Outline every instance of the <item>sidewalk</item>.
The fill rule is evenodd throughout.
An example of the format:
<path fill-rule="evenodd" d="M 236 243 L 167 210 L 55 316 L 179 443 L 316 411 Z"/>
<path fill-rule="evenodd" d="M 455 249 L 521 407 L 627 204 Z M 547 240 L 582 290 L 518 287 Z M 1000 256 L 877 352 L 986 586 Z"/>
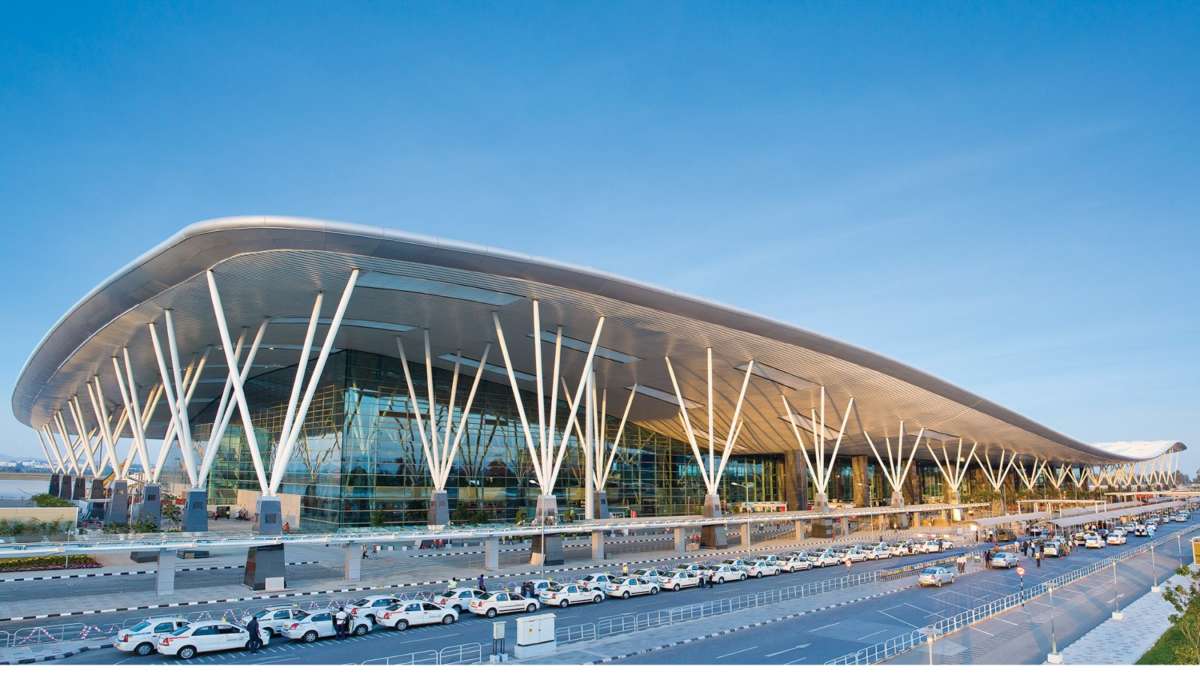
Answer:
<path fill-rule="evenodd" d="M 1161 594 L 1150 592 L 1121 610 L 1124 616 L 1122 620 L 1108 619 L 1060 651 L 1065 664 L 1133 664 L 1154 645 L 1157 640 L 1171 626 L 1168 616 L 1175 611 Z M 1162 583 L 1164 588 L 1187 583 L 1187 578 L 1176 575 Z"/>

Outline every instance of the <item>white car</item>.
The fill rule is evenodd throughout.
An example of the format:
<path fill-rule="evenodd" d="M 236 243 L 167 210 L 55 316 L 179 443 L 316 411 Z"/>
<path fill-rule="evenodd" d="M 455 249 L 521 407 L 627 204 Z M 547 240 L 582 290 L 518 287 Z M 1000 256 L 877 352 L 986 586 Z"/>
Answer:
<path fill-rule="evenodd" d="M 755 560 L 748 565 L 746 569 L 748 576 L 756 578 L 761 578 L 765 576 L 777 576 L 780 572 L 780 568 L 774 563 L 763 560 Z"/>
<path fill-rule="evenodd" d="M 726 559 L 721 561 L 720 565 L 727 565 L 733 567 L 737 569 L 744 569 L 747 565 L 747 561 L 740 559 Z"/>
<path fill-rule="evenodd" d="M 665 573 L 655 568 L 641 568 L 633 571 L 630 576 L 637 577 L 647 582 L 661 585 L 661 580 L 665 575 Z"/>
<path fill-rule="evenodd" d="M 127 653 L 133 653 L 139 656 L 146 656 L 156 651 L 157 646 L 162 638 L 188 625 L 188 621 L 180 616 L 147 618 L 128 628 L 120 630 L 114 638 L 113 645 L 119 651 Z"/>
<path fill-rule="evenodd" d="M 860 546 L 854 546 L 844 552 L 841 558 L 842 563 L 848 560 L 853 563 L 856 562 L 863 562 L 867 560 L 867 549 Z"/>
<path fill-rule="evenodd" d="M 467 611 L 470 601 L 483 595 L 483 592 L 473 588 L 462 588 L 460 589 L 448 590 L 435 596 L 432 601 L 440 607 L 449 608 L 454 608 L 460 612 Z"/>
<path fill-rule="evenodd" d="M 1042 548 L 1043 555 L 1047 557 L 1061 557 L 1064 550 L 1065 542 L 1057 538 L 1044 541 Z"/>
<path fill-rule="evenodd" d="M 887 543 L 880 542 L 866 551 L 866 558 L 872 560 L 886 559 L 892 557 L 891 548 Z"/>
<path fill-rule="evenodd" d="M 747 574 L 745 570 L 729 565 L 722 564 L 713 569 L 710 577 L 713 583 L 722 584 L 728 581 L 738 581 L 747 579 Z"/>
<path fill-rule="evenodd" d="M 223 621 L 203 621 L 187 625 L 164 637 L 159 642 L 157 648 L 160 654 L 177 657 L 184 660 L 190 659 L 200 653 L 246 648 L 250 640 L 250 632 L 241 626 Z M 265 646 L 270 641 L 270 634 L 260 628 L 260 638 Z"/>
<path fill-rule="evenodd" d="M 890 554 L 895 557 L 909 555 L 911 552 L 910 548 L 907 542 L 893 542 L 888 545 Z"/>
<path fill-rule="evenodd" d="M 1146 530 L 1149 536 L 1153 536 L 1157 530 L 1157 525 L 1151 523 L 1146 525 Z"/>
<path fill-rule="evenodd" d="M 765 555 L 761 555 L 755 558 L 755 561 L 764 561 L 774 565 L 778 565 L 780 561 L 779 557 L 773 554 L 769 554 Z"/>
<path fill-rule="evenodd" d="M 620 577 L 616 578 L 607 590 L 607 594 L 611 597 L 618 597 L 626 599 L 632 596 L 639 595 L 653 595 L 659 593 L 659 588 L 658 584 L 636 577 Z"/>
<path fill-rule="evenodd" d="M 1133 529 L 1133 534 L 1138 537 L 1146 537 L 1150 535 L 1147 529 L 1144 525 L 1139 524 Z"/>
<path fill-rule="evenodd" d="M 923 553 L 936 553 L 942 550 L 940 541 L 936 539 L 928 539 L 930 540 L 921 541 L 918 545 L 918 552 Z"/>
<path fill-rule="evenodd" d="M 455 623 L 458 619 L 458 611 L 451 607 L 442 607 L 431 602 L 414 600 L 395 604 L 386 608 L 378 614 L 377 620 L 380 625 L 402 631 L 411 626 L 438 624 L 448 625 Z"/>
<path fill-rule="evenodd" d="M 842 563 L 842 558 L 840 552 L 832 548 L 826 548 L 818 554 L 813 562 L 814 566 L 819 567 L 835 566 Z"/>
<path fill-rule="evenodd" d="M 350 615 L 375 622 L 377 613 L 387 607 L 402 601 L 401 599 L 390 595 L 374 595 L 361 598 L 351 603 L 348 608 Z"/>
<path fill-rule="evenodd" d="M 549 588 L 556 583 L 552 580 L 546 579 L 534 579 L 526 582 L 522 582 L 521 585 L 522 592 L 524 592 L 526 584 L 531 584 L 533 591 L 532 595 L 536 597 L 540 596 L 541 592 Z"/>
<path fill-rule="evenodd" d="M 812 560 L 806 554 L 798 553 L 788 557 L 780 563 L 780 569 L 786 572 L 793 572 L 812 569 L 813 565 Z"/>
<path fill-rule="evenodd" d="M 603 591 L 607 591 L 608 587 L 612 584 L 615 575 L 607 573 L 592 573 L 578 580 L 578 584 L 584 588 L 589 590 L 596 589 Z"/>
<path fill-rule="evenodd" d="M 994 554 L 992 558 L 992 567 L 1008 569 L 1018 567 L 1019 561 L 1017 555 L 1011 552 L 1003 551 Z"/>
<path fill-rule="evenodd" d="M 532 613 L 540 607 L 540 601 L 535 598 L 527 598 L 519 594 L 506 591 L 500 591 L 485 594 L 471 602 L 468 608 L 471 613 L 492 618 L 498 614 L 520 612 Z"/>
<path fill-rule="evenodd" d="M 1098 535 L 1094 534 L 1090 534 L 1085 537 L 1084 546 L 1088 549 L 1100 549 L 1105 547 L 1105 541 Z"/>
<path fill-rule="evenodd" d="M 704 564 L 700 563 L 687 563 L 677 565 L 675 569 L 677 571 L 686 571 L 691 572 L 699 576 L 707 577 L 711 575 L 711 568 Z"/>
<path fill-rule="evenodd" d="M 694 572 L 683 570 L 676 570 L 666 576 L 661 580 L 661 587 L 666 590 L 678 591 L 684 588 L 698 587 L 702 578 Z"/>
<path fill-rule="evenodd" d="M 1119 529 L 1109 533 L 1105 540 L 1108 545 L 1123 545 L 1127 542 L 1126 536 L 1123 530 Z"/>
<path fill-rule="evenodd" d="M 333 621 L 337 610 L 329 609 L 309 614 L 288 625 L 282 634 L 292 640 L 301 640 L 310 644 L 320 638 L 334 637 L 336 632 Z M 360 616 L 348 615 L 350 622 L 350 631 L 353 635 L 360 636 L 367 634 L 375 623 Z"/>
<path fill-rule="evenodd" d="M 1181 523 L 1187 522 L 1188 518 L 1188 515 L 1181 513 L 1176 513 L 1173 518 L 1174 521 Z"/>
<path fill-rule="evenodd" d="M 262 609 L 251 614 L 247 614 L 242 617 L 240 623 L 247 626 L 252 617 L 258 619 L 260 628 L 267 630 L 272 636 L 281 635 L 289 624 L 306 616 L 308 612 L 289 606 L 276 606 Z"/>
<path fill-rule="evenodd" d="M 586 589 L 577 583 L 571 583 L 561 584 L 555 583 L 539 593 L 539 598 L 543 604 L 550 606 L 567 607 L 572 604 L 593 603 L 603 602 L 605 596 L 604 592 L 598 589 Z"/>
<path fill-rule="evenodd" d="M 936 566 L 924 569 L 918 577 L 918 582 L 920 586 L 933 586 L 940 587 L 948 583 L 953 583 L 955 578 L 955 574 L 954 570 L 948 567 L 940 566 Z"/>

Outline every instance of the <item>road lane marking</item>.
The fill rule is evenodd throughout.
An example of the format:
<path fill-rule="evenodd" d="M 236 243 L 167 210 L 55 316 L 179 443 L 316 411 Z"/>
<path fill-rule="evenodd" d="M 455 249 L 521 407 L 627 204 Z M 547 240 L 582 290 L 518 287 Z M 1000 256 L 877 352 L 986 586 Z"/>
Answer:
<path fill-rule="evenodd" d="M 809 632 L 814 632 L 828 628 L 829 628 L 838 624 L 842 621 L 835 621 L 835 622 L 828 624 L 815 628 L 809 630 Z"/>
<path fill-rule="evenodd" d="M 777 655 L 792 651 L 809 647 L 812 643 L 806 643 L 798 645 L 789 648 L 766 654 L 765 657 L 769 658 Z"/>
<path fill-rule="evenodd" d="M 789 665 L 796 664 L 805 660 L 806 660 L 806 657 L 801 657 L 799 658 L 788 662 L 784 665 Z"/>
<path fill-rule="evenodd" d="M 880 633 L 886 632 L 889 629 L 881 629 L 876 631 L 860 637 L 858 640 L 864 640 Z"/>
<path fill-rule="evenodd" d="M 721 659 L 748 651 L 752 650 L 757 649 L 757 646 L 752 646 L 746 648 L 727 653 L 716 657 L 716 659 Z"/>
<path fill-rule="evenodd" d="M 990 637 L 994 637 L 994 634 L 979 628 L 973 625 L 968 626 L 972 629 L 982 633 Z"/>

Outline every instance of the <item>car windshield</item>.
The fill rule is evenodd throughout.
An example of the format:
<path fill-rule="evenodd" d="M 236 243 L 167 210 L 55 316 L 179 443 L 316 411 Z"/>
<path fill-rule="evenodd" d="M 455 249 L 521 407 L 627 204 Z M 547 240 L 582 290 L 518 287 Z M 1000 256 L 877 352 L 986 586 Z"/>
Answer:
<path fill-rule="evenodd" d="M 252 614 L 256 618 L 261 619 L 276 610 L 272 609 L 264 609 Z"/>
<path fill-rule="evenodd" d="M 485 593 L 480 596 L 479 595 L 479 599 L 486 600 L 490 600 L 494 599 L 495 595 L 494 593 Z"/>
<path fill-rule="evenodd" d="M 192 626 L 184 626 L 171 633 L 175 636 L 180 636 L 186 633 Z"/>
<path fill-rule="evenodd" d="M 143 631 L 151 625 L 151 622 L 147 620 L 143 620 L 132 626 L 129 630 L 135 633 Z"/>
<path fill-rule="evenodd" d="M 362 607 L 367 605 L 371 601 L 368 599 L 360 599 L 351 603 L 351 606 L 358 607 Z"/>
<path fill-rule="evenodd" d="M 563 585 L 553 581 L 548 583 L 547 588 L 548 590 L 557 592 L 563 589 Z"/>

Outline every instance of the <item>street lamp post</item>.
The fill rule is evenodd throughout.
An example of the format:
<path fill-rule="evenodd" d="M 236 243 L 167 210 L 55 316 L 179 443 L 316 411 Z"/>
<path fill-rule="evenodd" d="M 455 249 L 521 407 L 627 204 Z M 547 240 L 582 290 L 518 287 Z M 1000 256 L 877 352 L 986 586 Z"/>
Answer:
<path fill-rule="evenodd" d="M 1162 589 L 1159 583 L 1159 579 L 1156 562 L 1156 547 L 1154 543 L 1151 543 L 1150 549 L 1152 565 L 1153 584 L 1150 589 L 1152 593 L 1161 593 Z"/>
<path fill-rule="evenodd" d="M 1055 622 L 1055 607 L 1053 591 L 1055 587 L 1051 584 L 1047 584 L 1050 608 L 1051 651 L 1047 656 L 1047 663 L 1052 664 L 1063 664 L 1063 659 L 1062 655 L 1057 648 Z"/>
<path fill-rule="evenodd" d="M 1113 574 L 1113 610 L 1111 616 L 1113 620 L 1123 620 L 1123 613 L 1119 610 L 1118 597 L 1118 591 L 1117 562 L 1115 559 L 1112 564 Z"/>

